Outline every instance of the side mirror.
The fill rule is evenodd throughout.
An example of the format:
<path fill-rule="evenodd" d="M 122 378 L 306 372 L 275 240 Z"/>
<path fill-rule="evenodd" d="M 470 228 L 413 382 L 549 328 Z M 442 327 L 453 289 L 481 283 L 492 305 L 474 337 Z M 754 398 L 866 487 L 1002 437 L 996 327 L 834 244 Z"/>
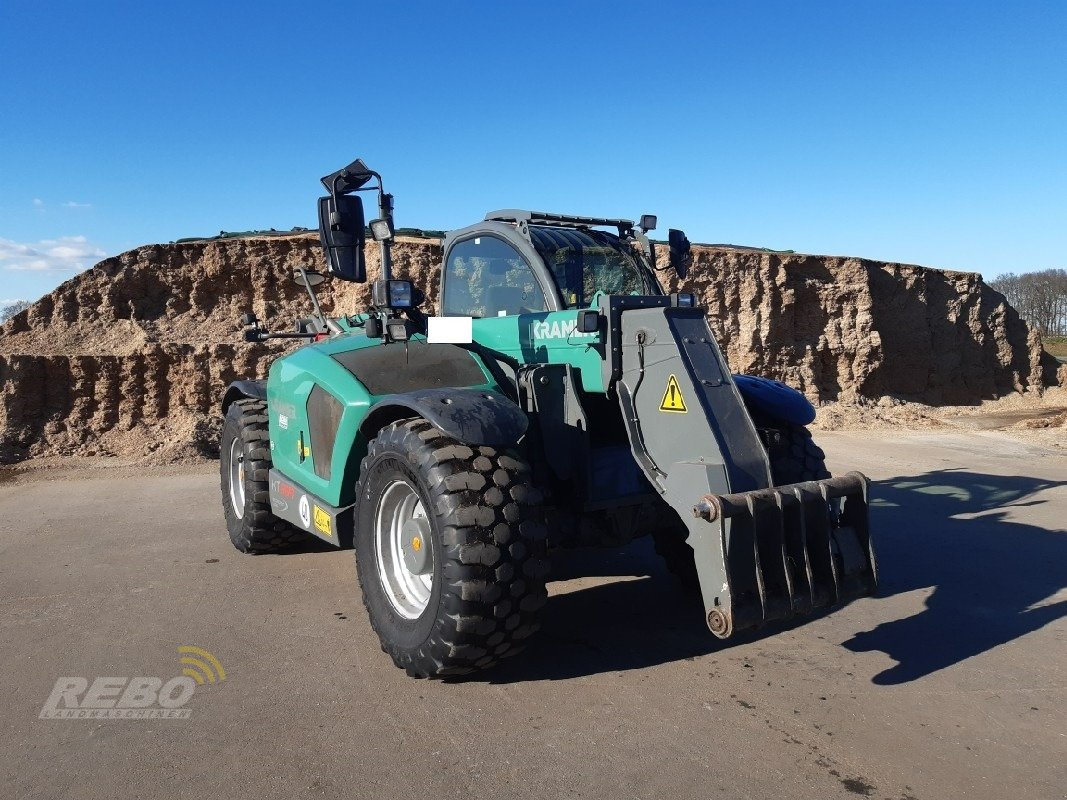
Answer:
<path fill-rule="evenodd" d="M 669 229 L 668 243 L 670 248 L 669 263 L 680 279 L 686 279 L 689 270 L 691 253 L 691 244 L 684 233 L 677 229 Z"/>
<path fill-rule="evenodd" d="M 293 275 L 293 279 L 296 284 L 303 287 L 311 286 L 312 287 L 320 285 L 325 279 L 325 275 L 315 270 L 306 269 L 304 270 L 296 270 Z"/>
<path fill-rule="evenodd" d="M 320 240 L 325 251 L 331 273 L 342 280 L 366 282 L 366 267 L 364 251 L 365 237 L 365 225 L 362 199 L 354 195 L 339 195 L 335 198 L 328 196 L 319 198 L 319 218 Z"/>

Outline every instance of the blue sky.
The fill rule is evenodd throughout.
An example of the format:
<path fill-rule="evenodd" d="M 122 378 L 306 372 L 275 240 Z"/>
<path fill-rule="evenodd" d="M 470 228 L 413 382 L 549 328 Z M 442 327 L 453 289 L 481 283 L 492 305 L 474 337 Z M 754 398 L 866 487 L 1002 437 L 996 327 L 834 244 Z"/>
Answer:
<path fill-rule="evenodd" d="M 607 216 L 658 213 L 662 227 L 683 227 L 693 239 L 877 258 L 985 273 L 1063 267 L 1067 232 L 1067 3 L 902 2 L 600 3 L 86 3 L 7 0 L 0 7 L 0 298 L 37 297 L 101 258 L 141 244 L 228 230 L 313 225 L 319 177 L 359 156 L 384 174 L 401 226 L 451 228 L 470 223 L 492 208 L 523 207 Z"/>

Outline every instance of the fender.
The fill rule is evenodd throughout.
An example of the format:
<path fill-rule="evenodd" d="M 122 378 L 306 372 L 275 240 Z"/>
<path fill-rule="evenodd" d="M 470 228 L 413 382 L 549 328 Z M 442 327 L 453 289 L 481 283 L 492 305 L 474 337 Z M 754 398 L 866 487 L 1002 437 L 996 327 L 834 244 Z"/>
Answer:
<path fill-rule="evenodd" d="M 746 404 L 751 408 L 775 419 L 796 425 L 804 426 L 810 424 L 816 417 L 815 409 L 803 394 L 791 387 L 778 381 L 762 377 L 734 374 L 733 379 Z"/>
<path fill-rule="evenodd" d="M 224 394 L 222 405 L 222 413 L 224 417 L 232 403 L 239 399 L 256 399 L 266 401 L 267 397 L 266 390 L 266 382 L 262 380 L 239 380 L 231 383 Z"/>
<path fill-rule="evenodd" d="M 514 446 L 527 430 L 528 419 L 519 406 L 502 394 L 493 390 L 461 388 L 419 390 L 407 393 L 387 395 L 371 407 L 360 426 L 360 432 L 368 439 L 373 438 L 381 428 L 392 422 L 414 416 L 423 417 L 444 434 L 465 444 L 503 447 Z"/>

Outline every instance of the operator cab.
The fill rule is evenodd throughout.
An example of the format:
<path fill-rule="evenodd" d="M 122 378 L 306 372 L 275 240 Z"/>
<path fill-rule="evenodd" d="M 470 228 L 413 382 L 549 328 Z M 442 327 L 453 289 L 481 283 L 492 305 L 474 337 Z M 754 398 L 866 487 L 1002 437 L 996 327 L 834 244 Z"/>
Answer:
<path fill-rule="evenodd" d="M 663 296 L 664 292 L 655 275 L 654 247 L 645 234 L 656 226 L 655 216 L 642 216 L 640 226 L 626 219 L 606 219 L 514 210 L 487 213 L 485 221 L 453 232 L 446 236 L 441 308 L 442 315 L 481 318 L 518 315 L 595 307 L 599 295 Z M 671 263 L 681 275 L 690 252 L 683 233 L 671 230 Z"/>
<path fill-rule="evenodd" d="M 659 295 L 664 294 L 647 263 L 643 263 L 635 249 L 613 234 L 589 228 L 560 228 L 532 226 L 528 229 L 535 248 L 544 261 L 565 308 L 585 308 L 590 306 L 596 294 Z"/>

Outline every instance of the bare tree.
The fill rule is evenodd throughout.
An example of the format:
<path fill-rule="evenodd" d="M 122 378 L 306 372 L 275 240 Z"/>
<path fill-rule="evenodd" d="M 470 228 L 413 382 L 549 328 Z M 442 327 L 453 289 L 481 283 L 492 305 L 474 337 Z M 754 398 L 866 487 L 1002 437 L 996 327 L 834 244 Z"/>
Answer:
<path fill-rule="evenodd" d="M 32 302 L 27 300 L 16 300 L 8 302 L 3 308 L 0 308 L 0 324 L 5 322 L 15 315 L 28 308 L 32 305 Z"/>
<path fill-rule="evenodd" d="M 993 288 L 1002 293 L 1011 305 L 1030 323 L 1046 336 L 1067 336 L 1067 269 L 1048 269 L 1043 271 L 1021 274 L 1007 273 L 997 276 L 990 284 Z"/>

